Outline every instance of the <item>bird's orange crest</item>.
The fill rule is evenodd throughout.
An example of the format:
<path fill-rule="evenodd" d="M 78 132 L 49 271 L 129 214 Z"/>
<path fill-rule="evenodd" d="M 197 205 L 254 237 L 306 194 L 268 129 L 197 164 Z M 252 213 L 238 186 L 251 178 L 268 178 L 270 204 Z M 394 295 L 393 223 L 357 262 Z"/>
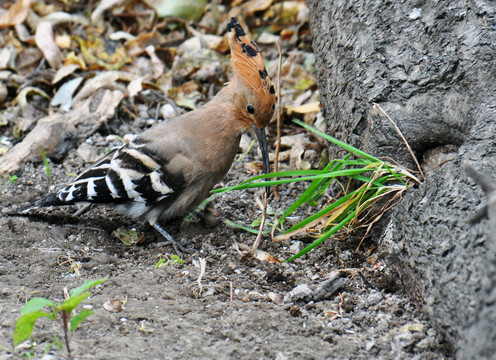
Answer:
<path fill-rule="evenodd" d="M 259 50 L 255 42 L 251 41 L 248 36 L 235 18 L 232 17 L 227 27 L 229 44 L 231 51 L 231 62 L 233 69 L 243 83 L 251 89 L 258 99 L 263 108 L 262 111 L 267 114 L 272 114 L 274 110 L 275 98 L 275 89 L 269 77 Z"/>

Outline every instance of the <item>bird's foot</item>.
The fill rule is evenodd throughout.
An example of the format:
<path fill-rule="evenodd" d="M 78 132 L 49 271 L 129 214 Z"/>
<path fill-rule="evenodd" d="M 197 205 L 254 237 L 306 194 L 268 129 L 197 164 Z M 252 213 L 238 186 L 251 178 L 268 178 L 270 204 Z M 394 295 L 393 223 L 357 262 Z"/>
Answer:
<path fill-rule="evenodd" d="M 167 241 L 161 242 L 154 244 L 154 247 L 157 247 L 167 245 L 172 245 L 177 255 L 181 257 L 183 256 L 183 253 L 194 253 L 198 251 L 198 250 L 191 248 L 186 247 L 172 237 L 166 230 L 162 228 L 159 224 L 156 223 L 152 225 L 161 235 L 165 237 Z"/>
<path fill-rule="evenodd" d="M 211 204 L 208 204 L 204 210 L 201 216 L 201 221 L 205 226 L 209 228 L 213 228 L 220 224 L 221 223 L 220 214 Z"/>

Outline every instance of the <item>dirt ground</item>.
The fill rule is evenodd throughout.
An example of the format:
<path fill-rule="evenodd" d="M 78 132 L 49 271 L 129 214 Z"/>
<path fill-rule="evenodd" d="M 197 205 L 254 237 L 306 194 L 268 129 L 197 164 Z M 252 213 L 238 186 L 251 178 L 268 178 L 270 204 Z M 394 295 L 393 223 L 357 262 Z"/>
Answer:
<path fill-rule="evenodd" d="M 2 179 L 0 227 L 0 277 L 1 281 L 0 302 L 0 359 L 19 358 L 33 353 L 35 358 L 58 359 L 66 357 L 65 349 L 53 348 L 43 355 L 55 336 L 63 338 L 61 323 L 41 319 L 36 323 L 31 341 L 13 349 L 11 339 L 20 310 L 29 298 L 39 296 L 55 301 L 64 301 L 63 289 L 78 286 L 85 280 L 109 276 L 108 281 L 91 290 L 92 294 L 82 305 L 95 311 L 73 334 L 70 342 L 74 356 L 86 359 L 425 359 L 445 359 L 450 358 L 440 338 L 421 313 L 403 293 L 389 267 L 379 258 L 375 266 L 366 260 L 377 245 L 369 241 L 358 253 L 354 252 L 358 238 L 329 241 L 306 256 L 291 263 L 271 264 L 241 257 L 233 247 L 234 242 L 252 244 L 256 236 L 229 227 L 221 222 L 211 229 L 197 221 L 183 232 L 179 232 L 180 221 L 167 226 L 173 236 L 199 251 L 195 254 L 185 256 L 185 264 L 172 264 L 155 269 L 160 254 L 173 254 L 172 247 L 154 247 L 158 235 L 151 229 L 144 229 L 146 244 L 127 246 L 111 234 L 116 228 L 134 225 L 107 207 L 95 207 L 79 217 L 74 217 L 75 207 L 43 210 L 32 217 L 7 216 L 7 211 L 47 193 L 47 181 L 44 164 L 27 163 L 15 182 Z M 255 201 L 256 191 L 246 191 L 222 195 L 214 204 L 222 217 L 247 225 L 260 216 L 261 211 Z M 260 248 L 280 259 L 285 259 L 312 239 L 302 238 L 277 244 L 265 237 Z M 65 173 L 83 163 L 73 151 L 61 164 L 49 163 L 53 190 L 71 180 Z M 249 177 L 244 165 L 254 157 L 248 156 L 235 164 L 221 185 L 231 185 Z M 287 186 L 280 189 L 280 201 L 270 199 L 270 207 L 277 210 L 287 207 L 297 192 L 295 188 Z M 102 307 L 109 298 L 125 300 L 124 310 L 110 313 Z M 70 258 L 80 264 L 80 276 L 71 273 L 69 263 L 61 264 Z M 200 258 L 206 259 L 206 271 L 201 280 L 202 293 L 198 284 Z M 95 147 L 102 154 L 104 147 Z"/>
<path fill-rule="evenodd" d="M 108 277 L 77 310 L 90 309 L 94 312 L 70 337 L 73 358 L 95 359 L 450 359 L 451 355 L 443 340 L 429 324 L 421 308 L 409 301 L 387 261 L 379 256 L 381 245 L 368 238 L 356 253 L 360 234 L 328 241 L 305 256 L 292 262 L 275 264 L 243 257 L 234 249 L 235 244 L 253 244 L 255 235 L 228 226 L 223 222 L 208 226 L 198 220 L 180 232 L 181 220 L 163 225 L 177 240 L 199 251 L 184 258 L 184 264 L 168 264 L 160 268 L 155 267 L 160 258 L 174 253 L 171 246 L 154 246 L 161 240 L 155 230 L 138 226 L 105 206 L 96 206 L 80 216 L 76 216 L 77 207 L 46 209 L 32 212 L 29 216 L 8 216 L 9 212 L 65 185 L 88 164 L 121 142 L 109 134 L 137 134 L 154 122 L 167 103 L 175 113 L 212 97 L 229 78 L 225 72 L 230 71 L 227 49 L 205 49 L 201 36 L 194 36 L 200 46 L 196 49 L 191 41 L 171 60 L 178 46 L 194 39 L 190 33 L 158 19 L 158 32 L 144 21 L 133 25 L 126 21 L 142 11 L 141 2 L 129 9 L 121 6 L 103 17 L 116 32 L 128 31 L 143 37 L 141 42 L 130 42 L 125 65 L 118 74 L 97 62 L 95 71 L 72 70 L 64 81 L 50 82 L 55 76 L 55 68 L 42 59 L 50 58 L 26 43 L 16 62 L 4 82 L 1 115 L 5 117 L 0 140 L 13 145 L 36 131 L 40 118 L 50 118 L 43 130 L 58 128 L 58 134 L 35 140 L 43 145 L 52 142 L 49 186 L 44 163 L 30 160 L 36 149 L 27 144 L 29 161 L 17 167 L 17 158 L 0 158 L 0 170 L 17 174 L 17 179 L 0 177 L 0 359 L 22 358 L 67 359 L 67 350 L 51 346 L 55 338 L 63 339 L 61 321 L 52 322 L 44 318 L 37 321 L 30 340 L 13 349 L 12 337 L 20 310 L 31 297 L 43 297 L 55 302 L 64 301 L 64 289 L 74 288 L 85 281 Z M 280 89 L 281 107 L 317 104 L 316 117 L 320 108 L 310 43 L 308 10 L 303 2 L 288 1 L 288 5 L 298 5 L 298 16 L 289 24 L 281 17 L 274 28 L 259 25 L 258 35 L 285 32 Z M 213 202 L 221 218 L 247 225 L 261 217 L 257 190 L 223 194 Z M 82 88 L 76 97 L 69 96 L 70 111 L 64 112 L 34 91 L 22 107 L 13 101 L 25 87 L 43 89 L 52 97 L 67 81 L 82 81 Z M 314 240 L 309 237 L 299 237 L 277 244 L 265 235 L 259 248 L 279 259 L 286 259 Z M 220 186 L 234 185 L 252 176 L 261 159 L 255 149 L 236 162 Z M 33 7 L 40 15 L 57 10 L 88 17 L 100 2 L 49 2 L 53 8 Z M 280 188 L 280 199 L 269 198 L 269 208 L 274 212 L 286 209 L 302 191 L 302 187 L 287 185 Z M 245 4 L 247 8 L 258 2 L 238 1 L 231 8 L 221 4 L 206 11 L 200 30 L 215 29 L 217 15 Z M 134 227 L 144 233 L 144 243 L 128 246 L 112 235 L 116 229 Z M 64 40 L 76 30 L 84 39 L 94 26 L 56 25 L 53 32 Z M 263 52 L 269 73 L 276 74 L 278 53 L 270 36 Z M 322 146 L 308 136 L 313 142 L 300 144 L 310 156 L 302 160 L 318 163 Z M 144 53 L 147 36 L 163 49 L 160 61 Z M 10 43 L 20 46 L 12 26 L 3 30 L 4 51 Z M 111 312 L 103 307 L 109 299 L 119 299 L 125 304 L 119 312 Z M 73 44 L 60 50 L 65 60 L 72 58 L 72 51 L 80 47 Z M 148 80 L 139 91 L 130 85 L 138 75 Z M 316 209 L 307 209 L 287 219 L 296 222 Z M 296 127 L 290 123 L 283 126 L 283 135 L 294 135 Z M 108 74 L 107 81 L 92 87 L 89 80 Z M 205 274 L 199 279 L 201 258 L 206 262 Z M 255 9 L 257 16 L 245 16 L 248 20 L 262 17 L 262 9 Z M 270 145 L 274 144 L 275 128 L 270 126 Z M 79 276 L 71 270 L 71 264 L 79 264 Z M 223 26 L 216 34 L 220 38 L 226 32 Z M 167 66 L 156 74 L 156 65 Z"/>

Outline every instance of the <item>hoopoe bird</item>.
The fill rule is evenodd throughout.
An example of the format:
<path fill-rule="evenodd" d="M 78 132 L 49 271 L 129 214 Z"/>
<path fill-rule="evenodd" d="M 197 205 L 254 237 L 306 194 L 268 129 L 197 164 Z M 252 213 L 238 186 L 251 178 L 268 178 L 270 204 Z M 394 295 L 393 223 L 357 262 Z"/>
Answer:
<path fill-rule="evenodd" d="M 178 253 L 178 247 L 184 250 L 160 224 L 184 215 L 198 205 L 208 196 L 210 191 L 228 172 L 239 147 L 241 134 L 253 127 L 260 144 L 265 172 L 269 173 L 269 163 L 265 129 L 273 116 L 275 108 L 275 91 L 255 42 L 251 41 L 236 19 L 232 17 L 227 26 L 227 31 L 231 54 L 231 65 L 234 71 L 232 78 L 210 102 L 195 110 L 159 124 L 136 136 L 131 142 L 111 151 L 80 174 L 71 184 L 48 196 L 33 202 L 17 213 L 24 213 L 34 208 L 85 203 L 115 204 L 117 210 L 143 222 L 147 222 L 166 238 Z"/>

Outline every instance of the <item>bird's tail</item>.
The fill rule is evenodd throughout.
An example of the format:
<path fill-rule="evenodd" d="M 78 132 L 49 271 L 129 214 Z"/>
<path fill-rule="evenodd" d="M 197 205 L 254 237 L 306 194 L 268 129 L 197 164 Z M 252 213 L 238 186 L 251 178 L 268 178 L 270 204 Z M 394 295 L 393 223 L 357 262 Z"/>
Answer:
<path fill-rule="evenodd" d="M 19 209 L 9 212 L 8 215 L 23 215 L 27 214 L 31 210 L 50 206 L 54 206 L 69 205 L 69 203 L 65 202 L 59 198 L 58 194 L 54 193 L 25 205 Z"/>

